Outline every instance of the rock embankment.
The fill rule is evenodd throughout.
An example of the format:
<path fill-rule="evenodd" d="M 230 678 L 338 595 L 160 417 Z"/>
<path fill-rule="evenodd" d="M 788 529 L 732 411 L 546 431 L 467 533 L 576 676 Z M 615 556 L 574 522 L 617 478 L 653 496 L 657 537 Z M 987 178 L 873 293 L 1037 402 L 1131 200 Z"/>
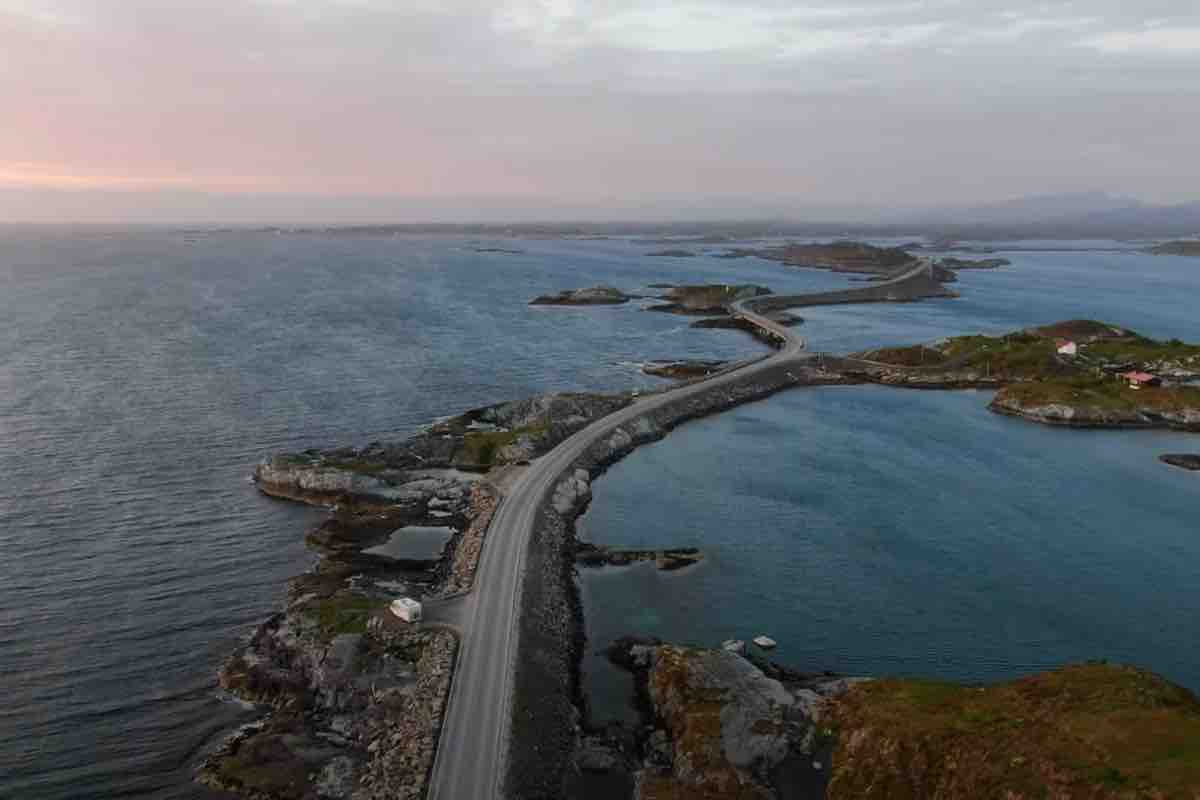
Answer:
<path fill-rule="evenodd" d="M 903 280 L 853 288 L 805 295 L 801 297 L 787 296 L 768 296 L 754 299 L 745 304 L 757 313 L 764 314 L 795 308 L 831 305 L 879 302 L 909 302 L 930 298 L 951 298 L 959 295 L 943 285 L 946 280 L 954 278 L 951 272 L 934 268 L 923 270 Z"/>
<path fill-rule="evenodd" d="M 484 482 L 478 482 L 472 487 L 467 514 L 468 523 L 459 540 L 454 547 L 447 578 L 442 588 L 442 593 L 447 596 L 467 592 L 473 585 L 488 527 L 499 503 L 499 494 L 491 484 Z"/>
<path fill-rule="evenodd" d="M 539 296 L 530 301 L 530 305 L 569 305 L 578 306 L 601 305 L 615 305 L 627 303 L 632 298 L 620 290 L 609 286 L 593 287 L 562 291 L 556 294 Z"/>

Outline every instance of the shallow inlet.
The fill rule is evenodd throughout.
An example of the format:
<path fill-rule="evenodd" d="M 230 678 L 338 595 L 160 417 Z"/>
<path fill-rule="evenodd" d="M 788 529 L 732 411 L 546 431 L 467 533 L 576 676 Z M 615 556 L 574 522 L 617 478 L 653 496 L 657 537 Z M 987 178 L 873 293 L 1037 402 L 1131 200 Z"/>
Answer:
<path fill-rule="evenodd" d="M 434 560 L 440 558 L 446 545 L 454 534 L 454 529 L 450 527 L 410 526 L 393 531 L 386 542 L 363 551 L 366 554 L 401 560 Z"/>

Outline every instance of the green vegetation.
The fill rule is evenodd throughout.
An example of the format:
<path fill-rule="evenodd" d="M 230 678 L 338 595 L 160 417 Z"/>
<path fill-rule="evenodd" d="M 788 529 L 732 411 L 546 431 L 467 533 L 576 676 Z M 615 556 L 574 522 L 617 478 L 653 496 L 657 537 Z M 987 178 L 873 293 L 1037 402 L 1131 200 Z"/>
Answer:
<path fill-rule="evenodd" d="M 839 739 L 829 797 L 962 798 L 1003 797 L 1115 798 L 1120 797 L 1194 798 L 1200 782 L 1200 703 L 1192 693 L 1140 669 L 1102 664 L 1070 666 L 1009 683 L 980 688 L 937 682 L 895 679 L 870 682 L 853 687 L 833 710 Z"/>
<path fill-rule="evenodd" d="M 1084 352 L 1089 356 L 1108 362 L 1146 364 L 1165 362 L 1184 363 L 1200 367 L 1200 346 L 1187 344 L 1177 339 L 1162 342 L 1134 335 L 1132 338 L 1098 342 L 1087 345 Z"/>
<path fill-rule="evenodd" d="M 340 594 L 313 601 L 303 609 L 304 615 L 315 622 L 323 639 L 330 639 L 341 634 L 365 633 L 367 622 L 371 615 L 382 606 L 381 601 L 357 595 Z"/>
<path fill-rule="evenodd" d="M 388 469 L 388 466 L 382 462 L 372 461 L 364 459 L 327 459 L 323 465 L 327 467 L 341 469 L 367 475 L 376 475 Z"/>
<path fill-rule="evenodd" d="M 1099 366 L 1115 364 L 1128 364 L 1141 369 L 1153 369 L 1155 365 L 1167 364 L 1200 370 L 1200 346 L 1187 344 L 1177 340 L 1157 341 L 1123 328 L 1092 320 L 1071 320 L 1000 336 L 969 335 L 951 338 L 931 346 L 925 345 L 879 349 L 856 355 L 868 360 L 905 367 L 934 367 L 977 371 L 1007 381 L 1057 380 L 1070 376 L 1095 375 Z M 1079 353 L 1073 359 L 1058 356 L 1056 342 L 1059 337 L 1077 342 Z"/>
<path fill-rule="evenodd" d="M 931 347 L 922 345 L 876 350 L 856 355 L 865 359 L 898 366 L 969 370 L 1006 380 L 1030 380 L 1074 371 L 1073 367 L 1064 364 L 1056 357 L 1054 340 L 1027 333 L 1016 333 L 1001 337 L 974 335 L 951 338 Z"/>
<path fill-rule="evenodd" d="M 526 435 L 536 437 L 543 435 L 549 430 L 549 425 L 543 421 L 508 431 L 471 431 L 464 434 L 462 448 L 457 460 L 464 465 L 483 467 L 489 467 L 495 464 L 499 451 L 506 446 L 515 442 L 521 437 Z"/>

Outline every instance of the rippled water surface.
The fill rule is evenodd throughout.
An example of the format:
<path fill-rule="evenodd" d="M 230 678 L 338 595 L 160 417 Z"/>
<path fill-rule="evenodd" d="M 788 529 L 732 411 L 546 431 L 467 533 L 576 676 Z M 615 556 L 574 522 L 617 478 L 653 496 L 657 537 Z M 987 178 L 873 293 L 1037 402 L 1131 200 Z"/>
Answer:
<path fill-rule="evenodd" d="M 636 373 L 635 362 L 657 358 L 746 357 L 762 350 L 738 331 L 689 331 L 686 318 L 642 312 L 637 305 L 591 309 L 529 308 L 533 295 L 603 282 L 634 290 L 654 281 L 758 282 L 784 292 L 845 286 L 842 277 L 745 260 L 647 258 L 650 247 L 625 240 L 502 242 L 522 254 L 476 253 L 492 242 L 445 238 L 0 229 L 0 697 L 0 797 L 205 797 L 189 780 L 196 761 L 250 712 L 218 696 L 213 675 L 220 662 L 282 599 L 285 580 L 311 563 L 301 538 L 322 512 L 259 497 L 246 479 L 256 459 L 273 450 L 360 443 L 407 433 L 441 415 L 541 391 L 618 389 L 659 383 Z M 1058 433 L 1017 426 L 1012 435 L 987 433 L 1002 420 L 969 421 L 983 398 L 928 396 L 920 402 L 879 400 L 891 395 L 798 392 L 686 429 L 619 466 L 602 483 L 588 524 L 616 542 L 639 530 L 658 538 L 663 520 L 680 519 L 679 537 L 714 551 L 701 572 L 678 575 L 671 601 L 708 615 L 705 585 L 718 587 L 744 632 L 767 626 L 783 640 L 782 655 L 822 666 L 874 671 L 873 616 L 855 622 L 845 598 L 925 598 L 904 612 L 912 629 L 941 606 L 938 582 L 917 576 L 979 572 L 995 609 L 1013 608 L 1014 635 L 1053 645 L 1068 626 L 1023 630 L 1019 610 L 1049 605 L 1037 593 L 1049 574 L 1061 577 L 1054 609 L 1123 647 L 1157 641 L 1191 654 L 1173 627 L 1191 602 L 1174 581 L 1194 562 L 1191 538 L 1171 533 L 1188 475 L 1163 472 L 1146 484 L 1165 505 L 1138 504 L 1143 492 L 1112 478 L 1113 462 L 1138 477 L 1156 446 L 1146 437 L 1055 438 Z M 842 350 L 976 329 L 994 330 L 1085 313 L 1165 335 L 1199 338 L 1193 307 L 1199 290 L 1194 263 L 1128 254 L 1022 254 L 1002 273 L 964 275 L 961 300 L 914 305 L 812 310 L 804 332 L 819 346 Z M 943 639 L 892 642 L 905 670 L 933 663 L 970 675 L 1020 665 L 962 645 L 979 640 L 969 585 Z M 796 467 L 797 439 L 821 440 L 828 455 L 882 418 L 854 404 L 882 403 L 889 428 L 858 444 L 859 456 Z M 1046 503 L 1026 508 L 1028 486 L 1054 494 L 1073 538 L 1056 548 L 1017 553 L 990 543 L 1038 536 L 1055 543 Z M 596 633 L 645 627 L 618 601 L 589 604 L 589 624 Z M 644 525 L 622 504 L 622 474 L 655 491 Z M 1091 453 L 1105 441 L 1112 453 L 1025 471 L 1038 452 Z M 957 448 L 917 446 L 930 428 L 940 437 L 955 429 L 972 455 L 956 469 Z M 975 493 L 1009 512 L 992 520 L 965 517 L 963 496 Z M 697 456 L 650 476 L 638 464 L 678 447 Z M 1113 520 L 1114 496 L 1151 515 L 1154 525 Z M 643 592 L 658 576 L 627 571 L 602 578 Z M 689 518 L 688 486 L 702 487 L 713 514 Z M 859 632 L 839 638 L 807 622 L 839 618 Z M 1174 612 L 1144 623 L 1139 591 Z M 692 636 L 664 603 L 656 629 Z M 1111 580 L 1117 555 L 1147 590 Z M 764 488 L 750 492 L 722 471 L 735 468 Z M 949 493 L 944 507 L 914 492 L 914 485 Z M 867 526 L 867 500 L 890 496 L 895 504 L 877 510 Z M 874 451 L 904 430 L 914 446 Z M 941 508 L 958 510 L 961 526 L 944 522 Z M 1195 677 L 1165 661 L 1160 667 L 1183 680 Z M 1019 458 L 1008 452 L 1010 440 L 1027 442 Z M 782 564 L 791 582 L 768 578 Z M 729 533 L 735 521 L 752 539 Z"/>

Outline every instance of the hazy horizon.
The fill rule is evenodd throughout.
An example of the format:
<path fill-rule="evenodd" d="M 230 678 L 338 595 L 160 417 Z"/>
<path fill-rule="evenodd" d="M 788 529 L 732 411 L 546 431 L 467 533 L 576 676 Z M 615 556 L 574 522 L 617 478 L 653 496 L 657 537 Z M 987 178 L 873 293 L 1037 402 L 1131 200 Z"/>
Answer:
<path fill-rule="evenodd" d="M 503 0 L 499 3 L 351 0 L 235 0 L 217 5 L 188 0 L 165 7 L 149 0 L 0 0 L 0 95 L 7 113 L 0 135 L 0 222 L 273 223 L 317 224 L 796 218 L 864 223 L 922 210 L 988 205 L 1030 195 L 1109 192 L 1157 205 L 1195 201 L 1194 132 L 1200 129 L 1200 7 L 1184 0 L 1059 2 L 865 0 L 859 5 L 813 0 L 802 6 L 772 0 L 586 4 L 564 0 Z"/>

